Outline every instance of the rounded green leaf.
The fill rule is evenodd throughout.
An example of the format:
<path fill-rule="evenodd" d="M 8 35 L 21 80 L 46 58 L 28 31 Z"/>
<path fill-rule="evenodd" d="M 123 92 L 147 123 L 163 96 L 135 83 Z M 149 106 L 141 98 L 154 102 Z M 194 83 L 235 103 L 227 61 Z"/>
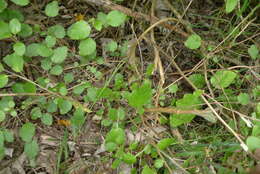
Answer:
<path fill-rule="evenodd" d="M 35 128 L 34 124 L 31 123 L 30 122 L 23 124 L 24 125 L 20 128 L 19 132 L 19 135 L 23 141 L 27 142 L 31 142 L 33 135 L 34 137 L 35 132 Z"/>
<path fill-rule="evenodd" d="M 112 52 L 116 51 L 117 47 L 118 47 L 117 42 L 113 41 L 110 41 L 106 46 L 106 50 L 110 52 Z"/>
<path fill-rule="evenodd" d="M 39 146 L 36 140 L 32 140 L 31 142 L 27 142 L 24 147 L 24 151 L 26 156 L 31 160 L 34 160 L 37 155 L 39 151 Z"/>
<path fill-rule="evenodd" d="M 12 35 L 9 28 L 9 25 L 3 21 L 0 21 L 0 40 L 3 39 L 10 38 Z"/>
<path fill-rule="evenodd" d="M 58 15 L 59 11 L 58 1 L 53 1 L 49 3 L 48 3 L 45 8 L 45 14 L 50 17 L 54 17 Z"/>
<path fill-rule="evenodd" d="M 243 105 L 247 105 L 250 101 L 250 98 L 248 94 L 246 93 L 240 93 L 238 97 L 237 95 L 237 99 L 239 103 Z"/>
<path fill-rule="evenodd" d="M 107 144 L 109 142 L 117 143 L 116 144 L 120 145 L 124 143 L 125 141 L 125 133 L 123 129 L 121 128 L 114 128 L 112 129 L 111 129 L 109 133 L 106 136 L 106 140 Z"/>
<path fill-rule="evenodd" d="M 253 136 L 249 136 L 246 141 L 247 147 L 248 145 L 249 150 L 253 150 L 252 151 L 260 147 L 260 138 Z"/>
<path fill-rule="evenodd" d="M 37 89 L 35 84 L 29 82 L 25 82 L 23 85 L 23 89 L 25 93 L 36 93 Z"/>
<path fill-rule="evenodd" d="M 49 27 L 47 33 L 48 31 L 48 34 L 55 37 L 60 39 L 64 38 L 66 34 L 65 31 L 64 27 L 62 25 L 56 24 L 58 25 L 55 25 L 51 27 Z"/>
<path fill-rule="evenodd" d="M 107 18 L 107 24 L 108 24 L 113 27 L 117 27 L 121 25 L 125 22 L 126 18 L 126 15 L 123 13 L 119 11 L 115 10 L 114 10 L 110 12 L 109 12 L 106 18 Z"/>
<path fill-rule="evenodd" d="M 232 12 L 235 8 L 238 2 L 238 0 L 226 0 L 225 9 L 226 13 L 228 13 Z"/>
<path fill-rule="evenodd" d="M 4 112 L 0 110 L 0 122 L 4 121 L 6 116 Z"/>
<path fill-rule="evenodd" d="M 42 117 L 42 115 L 41 108 L 39 107 L 34 107 L 31 111 L 31 116 L 32 120 L 35 120 Z"/>
<path fill-rule="evenodd" d="M 93 39 L 89 38 L 88 39 L 80 41 L 79 48 L 79 54 L 83 56 L 94 54 L 92 53 L 95 52 L 96 50 L 96 43 Z"/>
<path fill-rule="evenodd" d="M 39 44 L 37 43 L 31 43 L 33 44 L 29 44 L 26 48 L 26 50 L 25 55 L 29 57 L 39 56 L 37 55 L 39 55 L 38 50 Z"/>
<path fill-rule="evenodd" d="M 53 122 L 53 118 L 51 114 L 47 113 L 46 113 L 42 115 L 41 119 L 42 123 L 48 126 L 51 126 Z"/>
<path fill-rule="evenodd" d="M 59 64 L 57 63 L 61 63 L 66 59 L 68 50 L 69 49 L 65 46 L 61 46 L 63 47 L 59 47 L 54 50 L 54 53 L 52 57 L 51 58 L 52 62 L 56 63 Z"/>
<path fill-rule="evenodd" d="M 6 10 L 7 4 L 5 0 L 4 0 L 0 0 L 0 14 L 5 8 Z"/>
<path fill-rule="evenodd" d="M 112 142 L 109 142 L 105 144 L 105 148 L 108 152 L 112 152 L 116 150 L 117 148 L 117 144 Z"/>
<path fill-rule="evenodd" d="M 0 88 L 6 87 L 5 86 L 8 82 L 8 76 L 4 74 L 0 74 Z"/>
<path fill-rule="evenodd" d="M 220 89 L 222 88 L 226 88 L 232 84 L 235 79 L 237 75 L 235 72 L 227 70 L 217 71 L 211 78 L 210 81 L 212 85 L 216 88 Z"/>
<path fill-rule="evenodd" d="M 23 69 L 24 62 L 23 57 L 18 55 L 14 53 L 14 54 L 9 55 L 5 56 L 3 60 L 4 60 L 4 62 L 16 72 L 21 72 Z"/>
<path fill-rule="evenodd" d="M 150 167 L 146 165 L 143 169 L 141 173 L 142 174 L 156 174 L 156 173 L 153 169 L 149 168 Z"/>
<path fill-rule="evenodd" d="M 33 32 L 32 27 L 30 25 L 22 23 L 21 26 L 21 31 L 17 34 L 20 36 L 24 38 L 27 37 L 31 36 Z"/>
<path fill-rule="evenodd" d="M 128 153 L 123 154 L 123 160 L 125 163 L 130 165 L 133 164 L 137 161 L 135 156 L 132 154 L 128 152 Z"/>
<path fill-rule="evenodd" d="M 9 142 L 9 143 L 14 141 L 14 136 L 13 132 L 6 129 L 3 131 L 4 135 L 5 141 Z"/>
<path fill-rule="evenodd" d="M 69 83 L 73 82 L 74 78 L 74 77 L 73 73 L 67 73 L 64 75 L 64 79 L 65 83 Z"/>
<path fill-rule="evenodd" d="M 259 51 L 256 45 L 251 45 L 249 49 L 248 48 L 248 52 L 250 56 L 252 59 L 256 59 L 258 57 Z"/>
<path fill-rule="evenodd" d="M 156 169 L 162 168 L 164 164 L 164 160 L 162 159 L 156 159 L 154 163 L 155 168 L 158 168 Z"/>
<path fill-rule="evenodd" d="M 24 43 L 20 42 L 18 42 L 13 45 L 13 49 L 17 55 L 22 56 L 24 55 L 26 50 L 26 45 L 25 47 Z"/>
<path fill-rule="evenodd" d="M 28 5 L 30 3 L 29 0 L 10 0 L 17 5 L 24 6 Z"/>
<path fill-rule="evenodd" d="M 39 55 L 40 56 L 44 57 L 48 57 L 52 55 L 53 54 L 53 50 L 50 48 L 46 46 L 48 45 L 42 44 L 37 44 L 37 51 Z"/>
<path fill-rule="evenodd" d="M 60 110 L 60 114 L 63 114 L 61 115 L 68 113 L 72 108 L 72 103 L 70 101 L 62 99 L 59 99 L 58 102 L 58 106 Z"/>
<path fill-rule="evenodd" d="M 55 46 L 56 42 L 56 38 L 52 36 L 50 36 L 50 35 L 45 38 L 45 44 L 48 45 L 46 46 L 50 48 L 54 46 Z"/>
<path fill-rule="evenodd" d="M 88 37 L 90 33 L 91 29 L 89 25 L 86 21 L 82 20 L 79 21 L 71 25 L 68 29 L 67 34 L 71 39 L 76 40 L 82 40 Z"/>
<path fill-rule="evenodd" d="M 191 34 L 193 35 L 190 35 L 186 41 L 184 42 L 186 43 L 184 43 L 187 48 L 192 49 L 198 49 L 201 45 L 201 40 L 200 36 L 196 34 Z"/>
<path fill-rule="evenodd" d="M 165 149 L 173 143 L 176 141 L 172 138 L 165 138 L 161 140 L 160 140 L 157 145 L 160 150 L 164 150 Z"/>
<path fill-rule="evenodd" d="M 50 74 L 55 75 L 60 75 L 63 71 L 63 70 L 62 66 L 58 65 L 56 65 L 50 70 Z"/>
<path fill-rule="evenodd" d="M 20 32 L 21 30 L 21 24 L 19 20 L 15 18 L 13 19 L 9 22 L 9 26 L 11 33 L 16 34 Z"/>
<path fill-rule="evenodd" d="M 50 58 L 46 58 L 42 60 L 41 61 L 41 67 L 45 70 L 47 71 L 51 69 L 52 67 L 52 60 L 51 62 Z"/>

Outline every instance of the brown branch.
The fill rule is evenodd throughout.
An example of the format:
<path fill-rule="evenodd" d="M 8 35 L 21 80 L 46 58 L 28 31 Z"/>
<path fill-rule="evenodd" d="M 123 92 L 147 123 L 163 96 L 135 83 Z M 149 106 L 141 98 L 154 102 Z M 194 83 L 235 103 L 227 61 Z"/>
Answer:
<path fill-rule="evenodd" d="M 135 18 L 136 20 L 141 19 L 143 19 L 147 21 L 147 22 L 154 23 L 158 22 L 160 19 L 156 17 L 152 17 L 148 15 L 144 14 L 140 12 L 136 12 L 131 10 L 131 9 L 125 7 L 114 3 L 108 0 L 82 0 L 85 2 L 96 5 L 97 6 L 101 6 L 110 10 L 117 10 L 122 12 L 128 16 Z M 181 30 L 181 29 L 171 25 L 167 23 L 162 23 L 161 26 L 170 30 L 172 30 L 179 34 L 180 34 L 185 37 L 189 36 L 188 35 L 187 33 Z"/>

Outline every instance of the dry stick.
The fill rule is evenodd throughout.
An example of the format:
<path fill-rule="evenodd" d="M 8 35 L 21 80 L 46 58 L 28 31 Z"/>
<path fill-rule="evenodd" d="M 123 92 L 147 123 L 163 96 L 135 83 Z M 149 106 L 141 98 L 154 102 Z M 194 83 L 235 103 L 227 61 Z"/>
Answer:
<path fill-rule="evenodd" d="M 120 5 L 114 3 L 108 0 L 82 0 L 88 3 L 94 4 L 98 6 L 102 6 L 111 10 L 117 10 L 122 12 L 129 16 L 130 16 L 136 19 L 143 19 L 147 21 L 148 22 L 153 22 L 151 23 L 158 22 L 160 19 L 156 17 L 152 17 L 148 15 L 138 12 L 133 11 L 130 9 Z M 181 29 L 166 23 L 165 22 L 167 21 L 160 23 L 163 27 L 168 29 L 171 30 L 175 31 L 176 33 L 180 34 L 185 37 L 189 36 L 188 35 L 187 33 L 181 30 Z"/>

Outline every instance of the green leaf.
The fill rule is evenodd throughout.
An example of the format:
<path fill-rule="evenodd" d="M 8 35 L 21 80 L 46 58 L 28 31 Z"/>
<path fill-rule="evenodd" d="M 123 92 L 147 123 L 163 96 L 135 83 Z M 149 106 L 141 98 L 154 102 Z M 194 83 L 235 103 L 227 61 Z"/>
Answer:
<path fill-rule="evenodd" d="M 1 27 L 0 34 L 0 40 L 3 39 L 10 38 L 12 35 L 10 29 L 9 30 L 9 25 L 3 21 L 0 20 L 0 29 Z"/>
<path fill-rule="evenodd" d="M 16 42 L 13 46 L 13 49 L 17 55 L 22 56 L 24 55 L 26 50 L 26 45 L 25 47 L 24 43 L 20 42 Z"/>
<path fill-rule="evenodd" d="M 25 93 L 36 93 L 37 89 L 35 85 L 35 84 L 29 82 L 25 82 L 23 85 L 23 89 Z"/>
<path fill-rule="evenodd" d="M 129 105 L 135 108 L 140 108 L 144 105 L 149 103 L 150 102 L 151 102 L 152 95 L 151 82 L 147 80 L 146 80 L 141 86 L 134 89 L 131 94 L 127 97 L 128 99 Z"/>
<path fill-rule="evenodd" d="M 50 48 L 54 46 L 55 46 L 56 42 L 56 38 L 53 36 L 48 35 L 45 39 L 45 44 L 48 45 L 46 46 Z"/>
<path fill-rule="evenodd" d="M 7 85 L 8 81 L 8 76 L 4 74 L 0 74 L 0 88 L 6 87 L 4 86 Z"/>
<path fill-rule="evenodd" d="M 65 114 L 69 112 L 72 108 L 72 103 L 70 101 L 63 99 L 59 99 L 58 102 L 58 106 L 60 110 L 60 114 L 64 115 Z"/>
<path fill-rule="evenodd" d="M 50 17 L 54 17 L 58 15 L 59 14 L 59 10 L 58 1 L 53 1 L 49 3 L 48 3 L 45 8 L 45 14 Z"/>
<path fill-rule="evenodd" d="M 251 58 L 253 59 L 257 59 L 259 52 L 259 51 L 256 45 L 251 45 L 249 49 L 248 48 L 248 52 Z"/>
<path fill-rule="evenodd" d="M 260 125 L 255 125 L 253 128 L 252 132 L 252 136 L 260 137 Z"/>
<path fill-rule="evenodd" d="M 106 143 L 112 142 L 118 144 L 116 145 L 120 145 L 124 143 L 125 141 L 125 133 L 123 129 L 121 128 L 112 128 L 108 134 L 106 136 Z"/>
<path fill-rule="evenodd" d="M 163 138 L 165 139 L 161 139 L 157 144 L 157 145 L 160 150 L 164 150 L 168 147 L 175 142 L 176 142 L 175 139 L 171 138 Z"/>
<path fill-rule="evenodd" d="M 187 78 L 198 88 L 204 88 L 206 84 L 204 76 L 200 74 L 193 74 Z"/>
<path fill-rule="evenodd" d="M 51 126 L 53 122 L 53 118 L 51 114 L 47 113 L 43 114 L 42 115 L 41 120 L 43 124 L 48 125 L 46 126 Z"/>
<path fill-rule="evenodd" d="M 31 116 L 32 120 L 35 120 L 42 117 L 42 115 L 41 108 L 39 107 L 34 107 L 31 111 Z"/>
<path fill-rule="evenodd" d="M 75 128 L 80 128 L 85 122 L 85 114 L 83 110 L 79 108 L 74 112 L 74 113 L 72 117 L 71 118 L 71 122 L 72 126 L 77 127 Z"/>
<path fill-rule="evenodd" d="M 119 11 L 115 10 L 114 10 L 110 12 L 109 12 L 106 18 L 107 18 L 107 24 L 108 24 L 113 27 L 117 27 L 121 25 L 125 22 L 126 18 L 126 15 L 123 13 Z"/>
<path fill-rule="evenodd" d="M 184 43 L 187 48 L 192 49 L 198 49 L 201 45 L 201 40 L 200 36 L 196 34 L 191 34 L 193 35 L 190 35 L 186 41 L 184 42 L 186 43 Z"/>
<path fill-rule="evenodd" d="M 0 110 L 0 122 L 4 121 L 6 117 L 5 112 L 4 112 Z"/>
<path fill-rule="evenodd" d="M 178 85 L 176 84 L 172 84 L 168 89 L 170 93 L 176 93 L 178 90 Z"/>
<path fill-rule="evenodd" d="M 232 84 L 235 79 L 237 75 L 235 72 L 227 70 L 222 70 L 217 72 L 211 77 L 210 81 L 212 85 L 216 88 L 220 89 L 222 88 L 226 88 Z"/>
<path fill-rule="evenodd" d="M 129 153 L 124 153 L 123 155 L 123 159 L 122 159 L 125 163 L 130 165 L 135 163 L 137 161 L 135 156 L 132 154 L 128 152 Z"/>
<path fill-rule="evenodd" d="M 61 63 L 65 60 L 67 56 L 68 48 L 66 46 L 62 46 L 57 48 L 54 50 L 54 53 L 52 57 L 51 58 L 52 62 L 57 63 L 57 64 Z"/>
<path fill-rule="evenodd" d="M 226 0 L 226 4 L 225 9 L 226 13 L 228 13 L 232 12 L 235 8 L 238 2 L 238 0 Z"/>
<path fill-rule="evenodd" d="M 58 25 L 55 25 L 51 27 L 49 27 L 47 33 L 52 36 L 60 39 L 64 38 L 66 34 L 65 31 L 64 27 L 62 25 L 56 24 Z"/>
<path fill-rule="evenodd" d="M 0 71 L 1 73 L 4 69 L 3 65 L 2 64 L 1 62 L 0 65 Z"/>
<path fill-rule="evenodd" d="M 20 32 L 21 30 L 21 24 L 19 20 L 15 18 L 13 19 L 9 22 L 9 26 L 11 33 L 16 34 Z"/>
<path fill-rule="evenodd" d="M 156 174 L 156 171 L 153 170 L 149 168 L 150 167 L 146 165 L 143 169 L 141 173 L 142 174 Z"/>
<path fill-rule="evenodd" d="M 109 110 L 108 116 L 111 120 L 115 121 L 122 120 L 125 118 L 125 113 L 123 109 L 123 108 L 116 109 L 112 108 L 110 109 Z"/>
<path fill-rule="evenodd" d="M 38 52 L 38 48 L 39 44 L 37 43 L 31 43 L 33 44 L 29 44 L 26 48 L 26 50 L 25 55 L 29 57 L 34 57 L 39 55 Z"/>
<path fill-rule="evenodd" d="M 56 65 L 50 70 L 50 74 L 54 75 L 58 75 L 57 76 L 61 74 L 63 71 L 63 70 L 62 66 L 58 65 Z"/>
<path fill-rule="evenodd" d="M 156 159 L 154 163 L 155 168 L 158 168 L 156 169 L 162 168 L 164 164 L 164 160 L 162 159 Z"/>
<path fill-rule="evenodd" d="M 10 143 L 14 141 L 14 136 L 13 132 L 6 129 L 3 131 L 5 140 L 6 141 Z"/>
<path fill-rule="evenodd" d="M 106 46 L 106 50 L 110 52 L 112 52 L 116 51 L 117 47 L 118 47 L 117 42 L 113 41 L 110 41 Z"/>
<path fill-rule="evenodd" d="M 27 142 L 24 147 L 24 151 L 26 155 L 30 160 L 34 160 L 37 155 L 39 151 L 39 147 L 37 141 L 35 140 L 30 141 L 32 142 Z"/>
<path fill-rule="evenodd" d="M 53 113 L 57 111 L 58 108 L 56 103 L 55 102 L 51 100 L 51 101 L 48 102 L 47 106 L 47 110 L 49 113 Z"/>
<path fill-rule="evenodd" d="M 73 24 L 68 28 L 67 35 L 73 40 L 81 40 L 85 39 L 89 36 L 91 29 L 89 25 L 86 21 L 82 20 L 79 21 Z"/>
<path fill-rule="evenodd" d="M 0 148 L 3 147 L 4 147 L 4 135 L 3 131 L 0 130 Z M 0 159 L 1 159 L 1 158 L 0 157 Z"/>
<path fill-rule="evenodd" d="M 117 144 L 112 142 L 109 142 L 105 144 L 105 147 L 106 151 L 111 152 L 115 151 L 117 148 Z"/>
<path fill-rule="evenodd" d="M 249 150 L 253 150 L 252 151 L 259 148 L 260 146 L 260 138 L 253 136 L 249 136 L 246 141 L 247 147 L 248 145 Z"/>
<path fill-rule="evenodd" d="M 74 78 L 74 77 L 73 73 L 67 73 L 64 75 L 64 79 L 65 83 L 69 83 L 73 82 Z"/>
<path fill-rule="evenodd" d="M 23 141 L 28 142 L 26 143 L 31 142 L 33 135 L 34 137 L 35 132 L 35 128 L 34 124 L 33 124 L 29 122 L 24 124 L 23 125 L 20 129 L 19 131 L 19 135 Z"/>
<path fill-rule="evenodd" d="M 0 0 L 0 14 L 5 8 L 6 10 L 7 4 L 5 0 L 4 0 Z"/>
<path fill-rule="evenodd" d="M 45 70 L 47 71 L 51 69 L 52 67 L 52 60 L 51 62 L 50 58 L 46 58 L 42 60 L 41 61 L 41 67 Z"/>
<path fill-rule="evenodd" d="M 250 98 L 248 94 L 246 93 L 240 93 L 238 97 L 237 95 L 237 99 L 240 104 L 245 105 L 249 104 L 250 100 Z"/>
<path fill-rule="evenodd" d="M 24 6 L 28 5 L 30 2 L 29 0 L 10 0 L 17 5 Z"/>
<path fill-rule="evenodd" d="M 80 41 L 79 48 L 79 54 L 83 56 L 85 56 L 93 54 L 96 50 L 96 43 L 93 39 L 89 38 L 88 39 Z"/>
<path fill-rule="evenodd" d="M 20 36 L 24 38 L 31 36 L 33 32 L 32 27 L 30 25 L 22 23 L 21 26 L 21 31 L 17 34 Z"/>
<path fill-rule="evenodd" d="M 5 56 L 3 60 L 4 60 L 4 62 L 16 72 L 20 72 L 23 71 L 23 67 L 24 63 L 23 57 L 18 55 L 14 53 L 6 56 Z"/>
<path fill-rule="evenodd" d="M 37 51 L 37 54 L 38 52 L 39 56 L 46 57 L 48 57 L 52 55 L 53 54 L 53 50 L 50 48 L 46 46 L 48 45 L 42 44 L 37 44 L 37 49 L 36 47 Z"/>

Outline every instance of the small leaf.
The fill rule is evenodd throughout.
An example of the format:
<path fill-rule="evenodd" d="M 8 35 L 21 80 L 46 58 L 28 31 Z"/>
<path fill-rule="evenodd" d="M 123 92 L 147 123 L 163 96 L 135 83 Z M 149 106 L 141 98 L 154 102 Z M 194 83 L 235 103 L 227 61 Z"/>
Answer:
<path fill-rule="evenodd" d="M 88 39 L 80 41 L 79 48 L 79 54 L 83 56 L 85 56 L 93 54 L 96 50 L 96 43 L 93 39 L 89 38 Z"/>
<path fill-rule="evenodd" d="M 0 14 L 5 8 L 6 10 L 7 4 L 5 0 L 4 0 L 0 0 Z"/>
<path fill-rule="evenodd" d="M 13 49 L 17 55 L 22 56 L 24 55 L 26 50 L 26 45 L 25 47 L 24 43 L 20 42 L 18 42 L 13 45 Z"/>
<path fill-rule="evenodd" d="M 67 73 L 64 75 L 64 79 L 65 83 L 70 83 L 74 80 L 74 76 L 73 73 Z"/>
<path fill-rule="evenodd" d="M 3 131 L 5 140 L 6 141 L 10 143 L 14 141 L 14 135 L 12 131 L 6 129 Z"/>
<path fill-rule="evenodd" d="M 59 99 L 58 102 L 58 106 L 60 110 L 60 114 L 64 115 L 65 114 L 69 112 L 72 108 L 72 103 L 70 101 L 62 99 Z"/>
<path fill-rule="evenodd" d="M 54 17 L 58 15 L 59 11 L 58 1 L 53 1 L 49 3 L 48 3 L 45 8 L 45 14 L 50 17 Z"/>
<path fill-rule="evenodd" d="M 34 124 L 31 123 L 30 122 L 23 124 L 24 125 L 20 128 L 19 132 L 19 135 L 23 141 L 27 142 L 31 142 L 33 135 L 34 137 L 35 132 L 35 128 Z"/>
<path fill-rule="evenodd" d="M 164 160 L 162 159 L 156 159 L 154 163 L 155 168 L 158 168 L 156 169 L 162 168 L 164 164 Z"/>
<path fill-rule="evenodd" d="M 39 151 L 39 147 L 37 142 L 38 141 L 34 140 L 30 142 L 27 142 L 24 147 L 24 151 L 26 155 L 30 160 L 34 160 L 37 155 Z"/>
<path fill-rule="evenodd" d="M 109 12 L 106 18 L 107 18 L 107 24 L 108 24 L 113 27 L 117 27 L 121 25 L 125 22 L 126 18 L 126 15 L 123 13 L 119 11 L 115 10 L 114 10 L 110 12 Z"/>
<path fill-rule="evenodd" d="M 50 48 L 54 46 L 55 46 L 56 42 L 56 38 L 53 36 L 48 35 L 45 39 L 45 44 L 48 45 L 46 46 Z"/>
<path fill-rule="evenodd" d="M 24 62 L 23 57 L 13 53 L 14 54 L 12 54 L 5 56 L 3 60 L 4 60 L 4 62 L 16 72 L 21 72 L 23 69 Z"/>
<path fill-rule="evenodd" d="M 171 138 L 163 138 L 165 139 L 161 139 L 158 143 L 157 145 L 160 150 L 164 150 L 165 149 L 169 146 L 175 142 L 176 142 L 175 139 Z"/>
<path fill-rule="evenodd" d="M 130 165 L 135 163 L 136 161 L 136 157 L 132 154 L 128 152 L 129 153 L 125 153 L 123 156 L 123 160 L 125 163 Z"/>
<path fill-rule="evenodd" d="M 211 78 L 210 81 L 212 85 L 216 88 L 220 89 L 222 88 L 226 88 L 232 84 L 235 79 L 237 75 L 235 72 L 227 70 L 217 71 Z"/>
<path fill-rule="evenodd" d="M 9 22 L 9 26 L 11 33 L 16 34 L 20 32 L 21 30 L 21 24 L 19 20 L 15 18 L 13 19 Z"/>
<path fill-rule="evenodd" d="M 168 89 L 170 93 L 176 93 L 178 90 L 178 85 L 176 84 L 172 84 L 174 85 L 171 85 Z"/>
<path fill-rule="evenodd" d="M 85 114 L 83 110 L 78 108 L 74 113 L 72 117 L 71 116 L 71 121 L 72 125 L 76 127 L 77 128 L 81 128 L 79 127 L 83 126 L 84 123 L 86 118 L 85 119 Z"/>
<path fill-rule="evenodd" d="M 42 115 L 41 120 L 43 124 L 48 125 L 46 126 L 51 126 L 53 122 L 53 118 L 51 114 L 47 113 L 43 114 Z"/>
<path fill-rule="evenodd" d="M 37 54 L 38 52 L 39 56 L 46 57 L 48 57 L 52 55 L 53 54 L 53 50 L 50 48 L 46 46 L 48 45 L 42 44 L 37 44 L 36 50 L 37 48 Z"/>
<path fill-rule="evenodd" d="M 23 91 L 26 93 L 36 93 L 37 89 L 35 85 L 35 84 L 29 82 L 25 82 L 23 85 Z"/>
<path fill-rule="evenodd" d="M 259 51 L 256 45 L 251 45 L 249 49 L 248 48 L 248 52 L 251 58 L 253 59 L 257 59 L 259 52 Z"/>
<path fill-rule="evenodd" d="M 109 142 L 105 144 L 105 148 L 108 152 L 112 152 L 116 150 L 117 148 L 117 144 L 112 142 Z"/>
<path fill-rule="evenodd" d="M 4 121 L 6 117 L 6 116 L 5 112 L 4 112 L 0 110 L 0 122 Z"/>
<path fill-rule="evenodd" d="M 52 36 L 60 39 L 64 38 L 66 34 L 65 31 L 64 27 L 58 24 L 59 25 L 56 25 L 49 27 L 47 33 Z"/>
<path fill-rule="evenodd" d="M 106 46 L 106 50 L 110 52 L 112 52 L 116 51 L 117 47 L 118 47 L 117 42 L 113 41 L 110 41 Z"/>
<path fill-rule="evenodd" d="M 24 38 L 27 37 L 31 36 L 33 32 L 32 27 L 30 25 L 22 23 L 21 26 L 21 31 L 17 34 L 20 36 Z"/>
<path fill-rule="evenodd" d="M 192 74 L 192 75 L 188 77 L 191 82 L 198 88 L 200 88 L 200 89 L 205 87 L 206 84 L 204 76 L 200 74 Z"/>
<path fill-rule="evenodd" d="M 8 82 L 8 76 L 4 74 L 0 74 L 0 88 L 2 88 L 6 86 Z"/>
<path fill-rule="evenodd" d="M 201 40 L 200 36 L 196 34 L 191 34 L 193 35 L 190 35 L 186 41 L 184 42 L 186 43 L 184 43 L 187 48 L 192 49 L 198 49 L 201 45 Z"/>
<path fill-rule="evenodd" d="M 57 63 L 57 64 L 61 63 L 65 60 L 67 56 L 68 48 L 65 46 L 61 46 L 63 47 L 59 47 L 54 50 L 54 53 L 52 57 L 51 58 L 52 62 Z"/>
<path fill-rule="evenodd" d="M 143 169 L 141 173 L 142 174 L 156 174 L 156 171 L 155 171 L 151 169 L 146 165 Z"/>
<path fill-rule="evenodd" d="M 88 37 L 90 33 L 91 29 L 89 25 L 86 21 L 82 20 L 80 21 L 79 21 L 71 25 L 68 29 L 67 33 L 69 37 L 73 40 L 82 40 Z"/>
<path fill-rule="evenodd" d="M 259 148 L 260 146 L 260 138 L 253 136 L 249 136 L 246 141 L 247 147 L 248 145 L 249 150 L 253 150 L 252 151 Z"/>
<path fill-rule="evenodd" d="M 9 25 L 3 21 L 0 20 L 0 29 L 1 27 L 0 34 L 0 40 L 3 39 L 10 38 L 12 35 L 10 29 L 9 30 Z"/>
<path fill-rule="evenodd" d="M 225 9 L 226 13 L 228 13 L 232 12 L 235 8 L 238 2 L 238 0 L 226 0 L 226 5 Z"/>
<path fill-rule="evenodd" d="M 34 107 L 31 111 L 31 117 L 34 121 L 35 120 L 42 117 L 42 115 L 41 108 L 39 107 Z"/>
<path fill-rule="evenodd" d="M 110 131 L 106 136 L 106 143 L 110 142 L 117 143 L 115 144 L 120 145 L 124 143 L 125 141 L 125 133 L 123 129 L 121 128 L 112 128 Z"/>
<path fill-rule="evenodd" d="M 50 74 L 54 75 L 58 75 L 57 76 L 61 74 L 63 72 L 63 68 L 59 65 L 55 65 L 50 71 Z"/>
<path fill-rule="evenodd" d="M 246 93 L 240 93 L 238 97 L 237 95 L 237 99 L 239 103 L 243 105 L 247 105 L 250 101 L 250 98 L 248 94 Z"/>
<path fill-rule="evenodd" d="M 12 2 L 16 4 L 21 6 L 25 6 L 29 4 L 31 2 L 28 0 L 11 0 Z"/>

